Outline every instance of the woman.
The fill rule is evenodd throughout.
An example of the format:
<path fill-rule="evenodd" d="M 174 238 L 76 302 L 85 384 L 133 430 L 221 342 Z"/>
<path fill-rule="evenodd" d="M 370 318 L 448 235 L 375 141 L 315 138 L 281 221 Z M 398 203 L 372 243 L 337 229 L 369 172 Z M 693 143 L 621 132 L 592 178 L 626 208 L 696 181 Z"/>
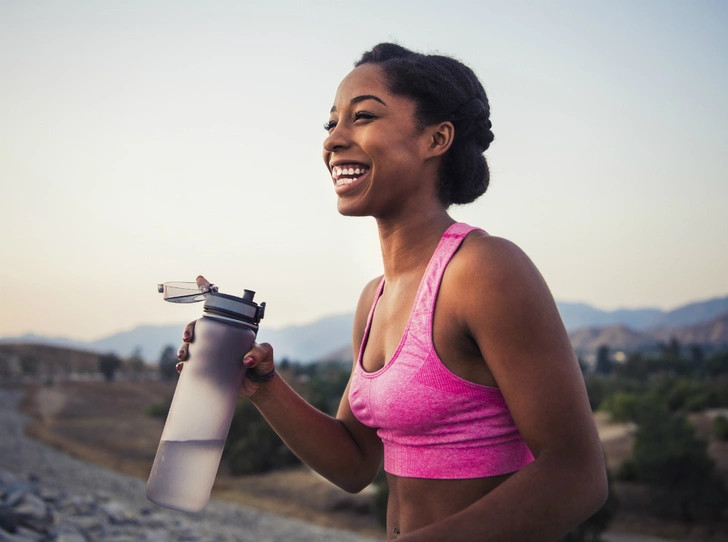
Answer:
<path fill-rule="evenodd" d="M 339 86 L 329 119 L 323 154 L 343 216 L 374 216 L 378 226 L 385 274 L 365 286 L 356 311 L 353 331 L 354 361 L 352 375 L 335 419 L 311 407 L 276 374 L 271 345 L 257 343 L 242 361 L 248 372 L 240 393 L 252 401 L 293 452 L 316 471 L 347 491 L 358 492 L 373 481 L 383 461 L 389 486 L 387 538 L 409 541 L 555 540 L 596 511 L 606 499 L 606 477 L 603 456 L 578 365 L 548 287 L 531 262 L 514 244 L 453 220 L 446 211 L 451 204 L 469 203 L 485 192 L 490 178 L 483 153 L 493 139 L 487 97 L 474 72 L 453 58 L 415 53 L 393 44 L 380 44 L 364 55 Z M 185 360 L 195 327 L 187 327 L 179 358 Z"/>

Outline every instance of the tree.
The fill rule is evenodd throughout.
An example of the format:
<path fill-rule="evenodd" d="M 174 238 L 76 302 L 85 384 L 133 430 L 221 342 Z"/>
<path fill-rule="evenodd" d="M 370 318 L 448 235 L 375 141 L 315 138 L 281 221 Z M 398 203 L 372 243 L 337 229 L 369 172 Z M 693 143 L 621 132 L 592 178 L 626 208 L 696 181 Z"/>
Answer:
<path fill-rule="evenodd" d="M 609 347 L 605 345 L 601 345 L 598 349 L 597 354 L 597 359 L 595 371 L 602 374 L 610 374 L 612 371 L 612 364 L 611 360 L 609 356 Z"/>
<path fill-rule="evenodd" d="M 656 488 L 656 501 L 666 511 L 679 514 L 687 524 L 697 521 L 719 519 L 728 504 L 728 492 L 722 479 L 715 473 L 715 463 L 708 455 L 706 442 L 696 437 L 694 430 L 685 416 L 669 413 L 665 406 L 655 403 L 643 404 L 644 409 L 640 414 L 631 463 L 629 470 L 637 480 Z"/>
<path fill-rule="evenodd" d="M 223 458 L 228 465 L 233 475 L 259 474 L 290 465 L 299 463 L 298 459 L 286 446 L 250 401 L 240 400 L 236 407 L 223 454 Z"/>
<path fill-rule="evenodd" d="M 131 355 L 127 360 L 127 364 L 132 377 L 136 379 L 144 370 L 144 362 L 141 356 L 141 348 L 137 346 L 134 350 Z"/>
<path fill-rule="evenodd" d="M 102 374 L 107 382 L 113 381 L 117 370 L 121 365 L 121 359 L 114 353 L 111 352 L 100 356 L 98 360 L 99 370 Z"/>
<path fill-rule="evenodd" d="M 169 345 L 164 348 L 160 357 L 159 363 L 160 375 L 162 379 L 167 381 L 172 380 L 178 377 L 178 374 L 176 370 L 176 366 L 179 361 L 177 357 L 176 349 L 173 346 Z"/>
<path fill-rule="evenodd" d="M 20 368 L 23 375 L 30 376 L 38 376 L 40 366 L 40 362 L 36 356 L 32 355 L 23 355 L 20 359 Z"/>

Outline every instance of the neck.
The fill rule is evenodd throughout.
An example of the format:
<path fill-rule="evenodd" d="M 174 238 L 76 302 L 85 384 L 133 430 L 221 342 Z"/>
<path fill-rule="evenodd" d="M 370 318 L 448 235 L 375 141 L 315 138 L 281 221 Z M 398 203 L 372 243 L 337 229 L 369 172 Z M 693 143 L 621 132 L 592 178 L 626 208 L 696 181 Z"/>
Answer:
<path fill-rule="evenodd" d="M 440 207 L 429 212 L 414 213 L 405 220 L 400 219 L 396 220 L 377 219 L 385 278 L 387 282 L 392 283 L 412 272 L 419 271 L 427 265 L 433 253 L 445 230 L 456 221 L 447 214 L 444 208 Z"/>

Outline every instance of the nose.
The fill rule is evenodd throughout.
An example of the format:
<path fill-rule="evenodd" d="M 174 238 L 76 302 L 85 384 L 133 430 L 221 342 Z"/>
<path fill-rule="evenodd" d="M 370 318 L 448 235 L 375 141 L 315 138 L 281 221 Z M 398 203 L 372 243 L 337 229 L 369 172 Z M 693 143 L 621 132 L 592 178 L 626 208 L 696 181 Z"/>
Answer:
<path fill-rule="evenodd" d="M 339 121 L 329 132 L 323 144 L 324 153 L 332 153 L 347 147 L 350 143 L 348 130 L 346 128 L 343 121 Z"/>

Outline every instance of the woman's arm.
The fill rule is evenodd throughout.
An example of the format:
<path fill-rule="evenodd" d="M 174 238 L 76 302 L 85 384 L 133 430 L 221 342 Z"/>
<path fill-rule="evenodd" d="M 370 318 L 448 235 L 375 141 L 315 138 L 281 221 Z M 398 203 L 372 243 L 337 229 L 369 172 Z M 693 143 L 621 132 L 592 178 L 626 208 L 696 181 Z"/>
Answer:
<path fill-rule="evenodd" d="M 448 268 L 449 276 L 440 291 L 440 295 L 457 295 L 459 327 L 466 330 L 477 344 L 507 403 L 516 424 L 536 460 L 516 473 L 484 497 L 466 509 L 444 520 L 400 537 L 401 541 L 476 541 L 504 540 L 545 541 L 556 540 L 595 512 L 605 501 L 607 493 L 606 471 L 602 449 L 590 409 L 582 375 L 554 301 L 542 277 L 524 253 L 510 242 L 498 238 L 474 236 L 466 241 Z"/>
<path fill-rule="evenodd" d="M 375 430 L 360 423 L 353 414 L 349 405 L 348 396 L 349 384 L 343 395 L 336 417 L 329 416 L 313 407 L 297 394 L 279 375 L 269 382 L 249 389 L 250 399 L 285 443 L 300 459 L 314 470 L 338 486 L 349 492 L 359 492 L 373 481 L 380 467 L 382 459 L 382 444 Z M 367 286 L 361 296 L 355 316 L 353 337 L 354 363 L 357 357 L 368 313 L 378 281 L 374 280 Z M 267 367 L 261 373 L 272 371 L 273 351 L 269 344 L 261 344 L 254 347 L 246 357 L 246 365 L 252 368 L 261 365 Z"/>

